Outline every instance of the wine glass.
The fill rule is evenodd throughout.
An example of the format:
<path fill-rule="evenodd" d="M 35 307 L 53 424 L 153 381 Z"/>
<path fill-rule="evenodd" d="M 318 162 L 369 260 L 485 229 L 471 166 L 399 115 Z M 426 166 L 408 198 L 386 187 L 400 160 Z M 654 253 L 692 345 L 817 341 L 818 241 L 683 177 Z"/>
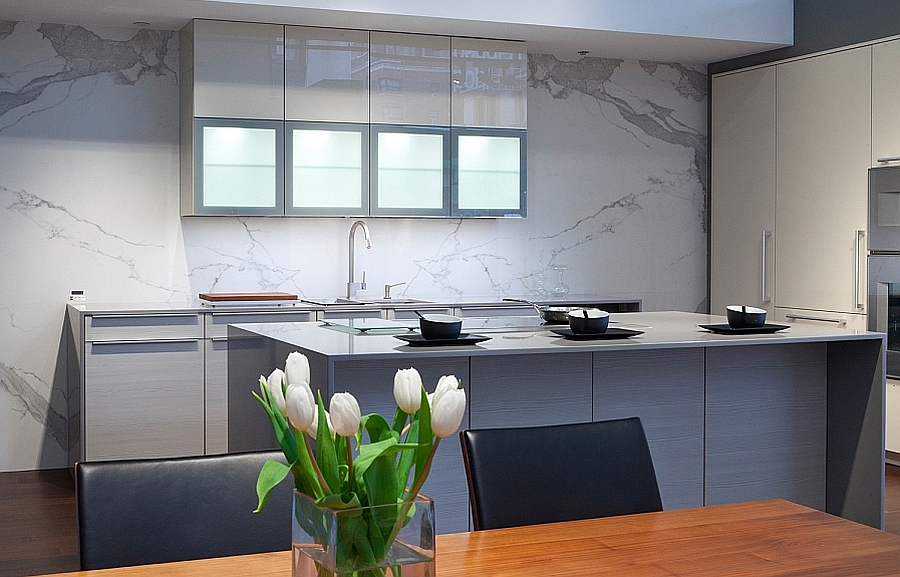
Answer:
<path fill-rule="evenodd" d="M 563 275 L 566 270 L 570 270 L 572 267 L 565 265 L 555 265 L 549 268 L 558 272 L 558 281 L 551 291 L 554 296 L 559 297 L 565 297 L 569 292 L 569 286 L 563 282 Z"/>

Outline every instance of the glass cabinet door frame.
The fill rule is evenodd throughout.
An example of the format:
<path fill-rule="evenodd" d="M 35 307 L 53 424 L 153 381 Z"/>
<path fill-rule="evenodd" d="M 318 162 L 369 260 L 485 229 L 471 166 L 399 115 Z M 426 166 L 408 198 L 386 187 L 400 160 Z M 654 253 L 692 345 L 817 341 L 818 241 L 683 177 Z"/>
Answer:
<path fill-rule="evenodd" d="M 445 126 L 394 125 L 382 124 L 370 124 L 370 204 L 369 215 L 374 216 L 402 216 L 411 217 L 426 216 L 445 217 L 450 215 L 450 183 L 451 179 L 450 144 L 450 128 Z M 440 208 L 389 208 L 380 206 L 379 199 L 379 182 L 378 175 L 379 171 L 378 136 L 384 133 L 418 134 L 437 135 L 442 136 L 442 200 Z"/>
<path fill-rule="evenodd" d="M 280 120 L 255 120 L 194 117 L 194 214 L 200 216 L 232 215 L 245 216 L 267 216 L 284 214 L 284 165 L 285 161 L 284 148 L 284 122 Z M 256 206 L 205 206 L 204 201 L 204 129 L 208 127 L 230 127 L 273 130 L 275 134 L 275 184 L 274 197 L 275 205 L 270 207 Z"/>
<path fill-rule="evenodd" d="M 479 217 L 525 217 L 527 204 L 526 200 L 527 190 L 527 133 L 526 129 L 498 128 L 452 127 L 451 132 L 452 165 L 451 170 L 452 177 L 451 190 L 451 209 L 450 216 L 466 218 Z M 460 174 L 459 157 L 459 136 L 490 136 L 519 139 L 519 196 L 518 207 L 514 208 L 493 209 L 489 208 L 474 208 L 459 209 L 459 178 Z"/>
<path fill-rule="evenodd" d="M 370 128 L 368 124 L 354 123 L 320 122 L 306 121 L 285 121 L 285 195 L 284 214 L 294 216 L 368 216 L 370 204 L 370 140 L 369 136 Z M 360 134 L 360 194 L 359 205 L 354 207 L 333 206 L 299 207 L 294 207 L 294 144 L 293 133 L 294 129 L 318 130 L 340 132 L 354 132 Z"/>

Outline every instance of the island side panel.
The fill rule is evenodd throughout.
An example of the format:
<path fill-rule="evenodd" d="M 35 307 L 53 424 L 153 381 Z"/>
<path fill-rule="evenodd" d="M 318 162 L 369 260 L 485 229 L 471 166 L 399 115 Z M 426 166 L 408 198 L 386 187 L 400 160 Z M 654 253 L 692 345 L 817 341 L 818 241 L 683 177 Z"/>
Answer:
<path fill-rule="evenodd" d="M 459 378 L 469 398 L 469 357 L 445 357 L 437 353 L 433 358 L 410 358 L 394 357 L 389 359 L 357 361 L 349 360 L 335 360 L 334 365 L 333 383 L 335 392 L 349 391 L 356 397 L 363 414 L 377 412 L 390 421 L 393 417 L 397 406 L 393 396 L 393 379 L 398 369 L 413 367 L 420 373 L 427 391 L 432 393 L 439 378 L 444 375 L 454 375 Z M 469 517 L 467 484 L 460 446 L 456 433 L 440 441 L 429 476 L 421 492 L 434 500 L 436 532 L 441 533 L 465 532 L 470 528 Z M 468 428 L 468 409 L 459 428 Z"/>
<path fill-rule="evenodd" d="M 825 510 L 827 387 L 827 343 L 801 343 L 796 344 L 708 347 L 706 354 L 706 469 L 705 505 L 764 499 L 781 498 L 821 510 Z"/>
<path fill-rule="evenodd" d="M 665 510 L 703 506 L 704 350 L 697 348 L 593 353 L 593 421 L 640 416 L 647 437 Z"/>
<path fill-rule="evenodd" d="M 592 356 L 590 352 L 560 354 L 519 354 L 496 356 L 472 356 L 471 361 L 471 379 L 470 424 L 473 429 L 551 425 L 592 421 Z"/>
<path fill-rule="evenodd" d="M 884 525 L 884 398 L 885 390 L 884 339 L 880 338 L 871 340 L 833 342 L 828 344 L 828 437 L 827 512 L 881 529 Z"/>
<path fill-rule="evenodd" d="M 292 351 L 301 351 L 309 358 L 311 374 L 311 387 L 314 391 L 321 390 L 323 397 L 327 397 L 329 390 L 327 368 L 327 357 L 309 350 L 233 326 L 228 326 L 228 449 L 229 453 L 279 449 L 273 427 L 263 408 L 253 396 L 253 392 L 260 392 L 259 377 L 268 375 L 276 368 L 284 369 L 287 356 Z"/>

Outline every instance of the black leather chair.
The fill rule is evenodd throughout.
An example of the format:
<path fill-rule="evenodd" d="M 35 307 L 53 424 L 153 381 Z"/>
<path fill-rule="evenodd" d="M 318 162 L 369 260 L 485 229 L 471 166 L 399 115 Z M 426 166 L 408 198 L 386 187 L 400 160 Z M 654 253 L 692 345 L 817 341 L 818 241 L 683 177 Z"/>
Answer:
<path fill-rule="evenodd" d="M 292 484 L 288 478 L 273 491 L 265 508 L 258 514 L 252 513 L 257 504 L 256 479 L 265 460 L 285 460 L 279 451 L 252 453 L 181 458 L 77 463 L 75 467 L 76 497 L 80 568 L 86 570 L 285 550 L 291 549 Z"/>
<path fill-rule="evenodd" d="M 460 434 L 475 529 L 480 530 L 657 511 L 663 510 L 651 456 L 640 418 L 633 417 L 626 419 L 540 427 L 464 430 Z"/>

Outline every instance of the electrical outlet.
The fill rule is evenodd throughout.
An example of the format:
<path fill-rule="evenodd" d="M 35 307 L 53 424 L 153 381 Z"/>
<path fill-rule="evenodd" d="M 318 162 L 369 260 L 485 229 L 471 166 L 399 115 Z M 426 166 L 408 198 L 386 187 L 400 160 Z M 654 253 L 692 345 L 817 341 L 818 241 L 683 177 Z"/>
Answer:
<path fill-rule="evenodd" d="M 85 294 L 83 290 L 70 290 L 69 301 L 85 301 Z"/>

